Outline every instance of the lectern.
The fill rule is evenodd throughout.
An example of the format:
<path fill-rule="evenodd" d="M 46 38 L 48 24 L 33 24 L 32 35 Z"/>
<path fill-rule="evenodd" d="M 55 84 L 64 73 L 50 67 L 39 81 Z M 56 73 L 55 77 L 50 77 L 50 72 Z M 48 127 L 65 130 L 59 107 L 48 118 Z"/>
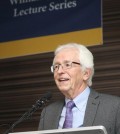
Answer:
<path fill-rule="evenodd" d="M 8 133 L 11 134 L 107 134 L 107 132 L 104 126 L 92 126 L 88 127 L 83 127 L 77 128 L 63 129 L 55 129 L 51 130 L 37 131 L 22 132 L 12 133 Z"/>

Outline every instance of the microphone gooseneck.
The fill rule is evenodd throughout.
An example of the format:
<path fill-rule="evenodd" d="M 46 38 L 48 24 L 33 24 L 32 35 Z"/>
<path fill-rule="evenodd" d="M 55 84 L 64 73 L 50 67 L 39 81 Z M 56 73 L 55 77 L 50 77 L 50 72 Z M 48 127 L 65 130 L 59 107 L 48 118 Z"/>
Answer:
<path fill-rule="evenodd" d="M 23 121 L 27 119 L 29 119 L 30 116 L 38 109 L 44 105 L 50 100 L 52 96 L 51 92 L 46 93 L 43 97 L 42 97 L 38 100 L 36 102 L 32 107 L 31 109 L 30 109 L 26 112 L 14 123 L 12 125 L 4 134 L 8 134 L 16 125 Z"/>

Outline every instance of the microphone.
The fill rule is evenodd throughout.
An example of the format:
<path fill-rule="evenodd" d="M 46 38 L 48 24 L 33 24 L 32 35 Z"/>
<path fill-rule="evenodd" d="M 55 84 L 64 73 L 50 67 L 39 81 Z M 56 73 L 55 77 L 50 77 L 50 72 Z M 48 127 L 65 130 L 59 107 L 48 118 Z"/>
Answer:
<path fill-rule="evenodd" d="M 12 125 L 4 134 L 8 134 L 17 124 L 27 119 L 29 119 L 30 116 L 38 109 L 47 103 L 52 97 L 52 96 L 51 92 L 46 93 L 43 97 L 42 97 L 38 100 L 36 102 L 32 107 L 31 109 L 30 109 L 26 112 L 14 123 Z"/>

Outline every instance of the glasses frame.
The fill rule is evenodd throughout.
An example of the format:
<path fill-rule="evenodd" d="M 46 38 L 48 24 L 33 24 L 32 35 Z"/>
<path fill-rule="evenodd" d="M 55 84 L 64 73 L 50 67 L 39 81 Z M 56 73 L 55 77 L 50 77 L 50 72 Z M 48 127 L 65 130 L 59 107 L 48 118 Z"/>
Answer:
<path fill-rule="evenodd" d="M 51 66 L 51 71 L 52 73 L 57 72 L 59 70 L 60 66 L 62 66 L 62 69 L 65 70 L 72 68 L 72 64 L 82 65 L 79 62 L 75 62 L 75 61 L 69 61 L 69 62 L 66 62 L 66 65 L 67 63 L 70 63 L 70 65 L 69 68 L 66 67 L 66 69 L 64 69 L 64 68 L 62 64 L 58 64 L 58 67 L 57 70 L 55 71 L 55 69 L 54 69 L 54 65 Z M 65 63 L 64 64 L 65 64 Z"/>

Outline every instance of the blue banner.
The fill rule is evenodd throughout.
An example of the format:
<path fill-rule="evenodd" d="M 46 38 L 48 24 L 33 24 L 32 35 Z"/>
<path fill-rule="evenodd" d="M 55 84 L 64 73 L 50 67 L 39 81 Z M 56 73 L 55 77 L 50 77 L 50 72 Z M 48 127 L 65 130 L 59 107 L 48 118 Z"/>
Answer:
<path fill-rule="evenodd" d="M 74 42 L 86 45 L 86 46 L 91 45 L 99 45 L 103 43 L 102 28 L 102 17 L 101 0 L 1 0 L 0 3 L 0 58 L 7 58 L 33 54 L 46 52 L 53 51 L 58 45 L 71 42 Z"/>
<path fill-rule="evenodd" d="M 95 28 L 101 27 L 101 0 L 1 0 L 0 5 L 0 42 L 3 42 L 16 40 L 25 39 L 29 38 L 46 36 L 51 35 L 60 34 L 77 31 Z"/>

